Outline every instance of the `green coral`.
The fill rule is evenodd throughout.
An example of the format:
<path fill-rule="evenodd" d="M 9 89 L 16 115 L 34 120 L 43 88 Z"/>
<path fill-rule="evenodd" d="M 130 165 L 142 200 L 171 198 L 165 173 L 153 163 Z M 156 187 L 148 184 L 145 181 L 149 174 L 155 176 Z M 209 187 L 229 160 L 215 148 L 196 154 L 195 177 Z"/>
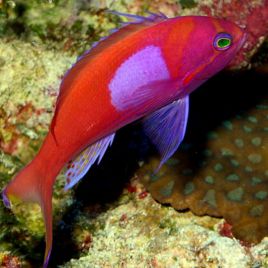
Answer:
<path fill-rule="evenodd" d="M 193 0 L 179 0 L 179 2 L 182 7 L 182 8 L 186 9 L 184 8 L 193 8 L 197 6 L 197 2 Z"/>
<path fill-rule="evenodd" d="M 47 50 L 42 46 L 27 43 L 16 40 L 10 42 L 2 39 L 0 42 L 0 53 L 2 62 L 0 76 L 1 84 L 0 93 L 1 97 L 0 102 L 0 107 L 4 109 L 7 113 L 9 115 L 20 106 L 30 103 L 35 107 L 41 109 L 51 110 L 52 105 L 55 98 L 49 98 L 49 94 L 57 93 L 60 81 L 60 77 L 69 67 L 76 58 L 71 57 L 64 53 Z M 40 123 L 47 124 L 51 116 L 44 118 L 42 118 Z M 41 118 L 31 118 L 29 125 L 33 125 L 34 119 L 39 120 Z M 13 119 L 14 124 L 16 119 Z M 48 92 L 50 90 L 53 92 Z"/>
<path fill-rule="evenodd" d="M 15 156 L 12 156 L 8 154 L 6 154 L 2 151 L 0 151 L 0 182 L 1 186 L 9 181 L 11 176 L 12 175 L 16 172 L 15 171 L 22 167 L 23 165 L 19 158 Z"/>
<path fill-rule="evenodd" d="M 92 42 L 96 41 L 99 36 L 104 36 L 108 34 L 108 30 L 117 26 L 113 21 L 119 21 L 112 16 L 108 16 L 104 12 L 99 10 L 95 4 L 71 0 L 45 1 L 30 0 L 29 2 L 17 0 L 12 2 L 12 8 L 2 8 L 0 15 L 0 33 L 3 37 L 8 36 L 15 38 L 19 37 L 27 41 L 43 44 L 45 43 L 47 47 L 70 52 L 77 55 L 89 48 Z"/>
<path fill-rule="evenodd" d="M 25 164 L 33 157 L 40 145 L 46 133 L 51 119 L 53 107 L 60 82 L 60 78 L 69 67 L 75 59 L 62 52 L 54 52 L 46 49 L 45 47 L 27 43 L 17 40 L 10 41 L 3 39 L 0 42 L 0 56 L 2 63 L 0 70 L 0 79 L 1 83 L 0 92 L 0 114 L 2 113 L 0 134 L 1 144 L 5 149 L 1 152 L 0 159 L 0 171 L 12 174 L 21 167 L 20 162 Z M 17 154 L 11 157 L 7 152 L 13 150 Z M 26 144 L 28 144 L 28 150 L 24 150 Z"/>

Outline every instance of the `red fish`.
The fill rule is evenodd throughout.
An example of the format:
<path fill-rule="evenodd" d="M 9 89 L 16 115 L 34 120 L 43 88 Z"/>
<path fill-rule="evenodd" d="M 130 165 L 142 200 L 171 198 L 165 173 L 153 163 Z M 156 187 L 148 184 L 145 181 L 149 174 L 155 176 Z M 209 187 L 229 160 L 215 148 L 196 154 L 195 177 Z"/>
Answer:
<path fill-rule="evenodd" d="M 15 176 L 3 191 L 3 200 L 6 206 L 11 207 L 12 198 L 27 202 L 37 202 L 41 207 L 45 223 L 46 233 L 46 247 L 44 263 L 44 267 L 47 267 L 52 246 L 52 190 L 56 177 L 64 166 L 71 161 L 66 174 L 66 190 L 76 184 L 96 161 L 99 163 L 108 147 L 113 141 L 116 130 L 138 119 L 142 119 L 144 130 L 158 150 L 162 157 L 159 167 L 176 151 L 184 136 L 187 124 L 189 101 L 189 94 L 210 77 L 225 67 L 233 58 L 244 42 L 245 38 L 244 30 L 230 22 L 210 17 L 192 16 L 169 18 L 162 14 L 151 14 L 147 17 L 138 16 L 118 13 L 134 20 L 126 24 L 106 38 L 102 40 L 89 51 L 82 55 L 66 74 L 62 81 L 54 115 L 49 131 L 43 144 L 35 158 Z"/>

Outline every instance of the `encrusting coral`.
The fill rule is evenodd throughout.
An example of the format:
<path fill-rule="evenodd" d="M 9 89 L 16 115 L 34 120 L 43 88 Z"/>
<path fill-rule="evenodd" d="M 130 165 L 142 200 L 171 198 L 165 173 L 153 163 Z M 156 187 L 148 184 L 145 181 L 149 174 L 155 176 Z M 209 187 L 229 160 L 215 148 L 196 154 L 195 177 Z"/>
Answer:
<path fill-rule="evenodd" d="M 224 86 L 216 88 L 218 83 L 208 83 L 208 87 L 213 87 L 213 91 L 218 91 L 218 98 L 208 97 L 211 91 L 198 93 L 198 102 L 209 98 L 210 102 L 222 102 L 226 105 L 219 105 L 218 110 L 222 117 L 215 122 L 213 112 L 213 106 L 204 110 L 211 109 L 210 113 L 202 117 L 202 106 L 194 107 L 195 103 L 192 103 L 193 110 L 192 126 L 188 126 L 190 144 L 184 143 L 175 156 L 156 174 L 152 175 L 153 166 L 157 166 L 158 160 L 154 160 L 141 169 L 140 177 L 154 197 L 162 203 L 169 203 L 175 208 L 180 210 L 190 208 L 196 215 L 208 215 L 222 217 L 233 226 L 232 231 L 237 238 L 250 243 L 257 242 L 267 235 L 268 223 L 268 217 L 266 212 L 268 204 L 268 106 L 267 92 L 263 89 L 263 85 L 267 84 L 267 79 L 258 74 L 254 79 L 251 74 L 245 74 L 252 78 L 245 79 L 245 75 L 237 78 L 240 83 L 241 89 L 235 88 L 239 83 L 224 85 L 231 88 L 224 91 L 231 93 L 228 97 L 221 96 L 221 90 Z M 251 86 L 255 87 L 253 97 Z M 206 121 L 202 128 L 202 120 Z M 255 81 L 258 76 L 259 84 Z M 197 109 L 199 114 L 193 111 Z M 215 79 L 219 83 L 224 83 Z"/>
<path fill-rule="evenodd" d="M 245 1 L 194 0 L 166 1 L 161 0 L 155 1 L 89 1 L 79 0 L 39 1 L 33 0 L 19 1 L 0 1 L 0 82 L 0 183 L 1 189 L 16 171 L 28 162 L 36 153 L 49 126 L 60 80 L 63 74 L 83 51 L 90 48 L 91 44 L 117 25 L 119 19 L 112 15 L 103 12 L 106 8 L 139 15 L 148 10 L 155 12 L 161 11 L 170 17 L 180 15 L 214 15 L 232 20 L 248 27 L 250 34 L 247 46 L 233 64 L 238 68 L 242 65 L 249 65 L 252 56 L 267 35 L 267 0 Z M 218 107 L 222 94 L 227 97 L 225 111 L 244 102 L 245 88 L 248 82 L 240 83 L 244 78 L 247 82 L 247 73 L 234 86 L 226 85 L 227 89 L 217 90 L 224 79 L 212 83 L 214 94 L 202 95 L 202 88 L 191 97 L 191 115 L 187 139 L 178 152 L 160 172 L 157 176 L 150 176 L 160 159 L 156 159 L 138 170 L 139 178 L 143 179 L 154 197 L 164 203 L 169 203 L 177 209 L 189 208 L 198 215 L 206 214 L 224 217 L 232 226 L 235 237 L 251 242 L 259 241 L 266 234 L 267 222 L 264 211 L 267 207 L 267 124 L 267 93 L 255 99 L 256 89 L 263 88 L 262 83 L 255 84 L 251 82 L 247 90 L 247 100 L 251 98 L 257 100 L 239 111 L 235 108 L 232 115 L 220 118 L 221 112 Z M 217 220 L 209 217 L 198 217 L 189 213 L 178 213 L 171 208 L 163 207 L 153 201 L 144 189 L 138 192 L 138 197 L 132 198 L 124 203 L 116 203 L 107 211 L 103 211 L 97 217 L 94 211 L 88 214 L 78 209 L 70 217 L 70 226 L 61 217 L 68 206 L 73 203 L 72 192 L 62 193 L 63 179 L 59 178 L 54 194 L 55 220 L 56 234 L 65 227 L 70 229 L 77 245 L 76 251 L 66 255 L 64 261 L 88 251 L 89 256 L 81 259 L 81 266 L 77 260 L 69 263 L 67 267 L 87 267 L 89 260 L 92 265 L 108 264 L 114 254 L 125 254 L 128 248 L 132 254 L 126 256 L 126 263 L 136 266 L 143 257 L 143 264 L 155 267 L 168 261 L 173 265 L 205 265 L 209 262 L 224 267 L 236 267 L 234 263 L 243 267 L 254 266 L 243 247 L 234 240 L 222 237 L 211 230 Z M 15 265 L 24 267 L 42 259 L 43 243 L 43 230 L 38 217 L 38 210 L 27 207 L 16 214 L 16 218 L 0 205 L 1 249 L 0 266 Z M 264 259 L 267 254 L 267 241 L 254 250 L 254 260 Z M 57 265 L 63 262 L 62 251 L 57 250 L 57 243 L 63 244 L 61 239 L 56 238 L 53 252 L 59 259 Z M 114 176 L 112 181 L 101 186 L 98 192 L 100 196 L 118 177 Z M 68 237 L 64 236 L 64 252 L 69 250 Z M 144 230 L 146 224 L 153 235 L 150 237 Z M 217 122 L 208 127 L 207 122 L 214 118 Z M 263 63 L 267 58 L 267 50 L 262 55 Z M 142 255 L 138 248 L 143 248 L 146 252 Z M 120 265 L 120 258 L 116 259 L 115 265 Z M 201 104 L 199 96 L 206 96 Z M 176 223 L 182 217 L 182 226 Z M 94 230 L 89 229 L 91 225 L 97 226 Z M 157 218 L 150 217 L 153 214 L 159 214 Z M 175 181 L 173 191 L 171 179 Z M 80 215 L 76 222 L 75 213 Z M 85 204 L 83 210 L 90 210 Z M 179 251 L 172 251 L 178 245 Z M 149 219 L 157 219 L 153 224 Z M 131 247 L 135 240 L 136 248 Z M 97 179 L 103 181 L 101 175 Z"/>
<path fill-rule="evenodd" d="M 236 58 L 232 62 L 232 66 L 237 68 L 238 66 L 249 65 L 251 57 L 255 54 L 258 48 L 263 42 L 268 35 L 268 0 L 246 0 L 242 1 L 238 0 L 225 1 L 217 0 L 213 0 L 206 4 L 206 1 L 199 1 L 198 7 L 199 11 L 204 13 L 209 16 L 214 16 L 222 18 L 236 22 L 239 25 L 246 28 L 247 34 L 248 34 L 246 44 L 241 50 L 238 54 Z"/>
<path fill-rule="evenodd" d="M 103 208 L 95 206 L 90 207 L 80 215 L 78 216 L 74 225 L 74 234 L 88 233 L 83 237 L 75 236 L 75 241 L 77 245 L 85 246 L 85 241 L 90 241 L 88 247 L 79 259 L 73 259 L 60 267 L 65 268 L 78 267 L 156 267 L 218 267 L 219 264 L 222 268 L 236 267 L 245 268 L 254 263 L 241 245 L 234 240 L 224 237 L 213 231 L 214 225 L 220 220 L 207 217 L 199 217 L 195 216 L 190 212 L 182 213 L 178 213 L 170 207 L 164 207 L 154 201 L 137 179 L 133 178 L 128 188 L 114 205 L 109 205 L 105 213 L 102 212 Z M 90 239 L 86 238 L 90 235 Z"/>

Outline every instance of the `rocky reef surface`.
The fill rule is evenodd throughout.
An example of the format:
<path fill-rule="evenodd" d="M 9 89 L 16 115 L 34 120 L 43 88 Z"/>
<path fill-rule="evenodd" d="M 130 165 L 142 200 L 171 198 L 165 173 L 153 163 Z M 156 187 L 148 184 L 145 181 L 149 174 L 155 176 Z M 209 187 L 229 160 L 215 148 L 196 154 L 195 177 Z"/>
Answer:
<path fill-rule="evenodd" d="M 60 82 L 63 75 L 79 56 L 101 37 L 108 35 L 109 30 L 118 27 L 121 19 L 104 11 L 108 9 L 143 15 L 146 10 L 154 12 L 160 11 L 169 16 L 206 14 L 230 19 L 248 28 L 249 34 L 247 43 L 233 63 L 229 72 L 214 79 L 192 97 L 192 119 L 188 127 L 190 133 L 201 131 L 201 137 L 208 137 L 207 143 L 190 134 L 186 138 L 178 157 L 172 158 L 163 170 L 170 175 L 167 180 L 174 177 L 174 170 L 182 166 L 181 178 L 183 182 L 192 174 L 186 161 L 193 161 L 200 164 L 195 157 L 179 162 L 181 155 L 195 155 L 198 150 L 205 153 L 207 164 L 194 179 L 208 178 L 198 184 L 196 191 L 190 191 L 191 187 L 182 188 L 195 198 L 178 198 L 179 192 L 168 195 L 173 190 L 167 182 L 161 186 L 148 185 L 148 172 L 153 170 L 157 158 L 146 139 L 135 125 L 120 131 L 114 144 L 105 157 L 101 165 L 92 169 L 78 186 L 66 193 L 62 190 L 64 182 L 62 175 L 58 178 L 53 197 L 54 213 L 54 244 L 51 266 L 72 267 L 261 267 L 268 266 L 268 242 L 265 231 L 266 220 L 260 211 L 260 205 L 267 206 L 266 194 L 267 168 L 267 115 L 266 111 L 267 89 L 260 80 L 267 84 L 268 64 L 268 4 L 267 0 L 241 1 L 234 0 L 228 1 L 211 0 L 125 1 L 50 0 L 44 1 L 0 1 L 0 184 L 1 190 L 17 171 L 33 158 L 46 135 L 53 112 Z M 43 226 L 39 209 L 34 205 L 16 205 L 11 213 L 0 204 L 0 267 L 37 267 L 42 261 L 44 247 Z M 228 201 L 220 202 L 224 195 L 219 193 L 220 186 L 210 188 L 213 180 L 226 176 L 229 189 L 247 189 L 245 180 L 253 180 L 259 188 L 253 194 L 259 193 L 254 205 L 256 220 L 245 217 L 244 226 L 253 226 L 259 235 L 254 244 L 233 238 L 231 222 L 235 227 L 235 236 L 238 230 L 234 219 L 230 222 L 208 216 L 196 216 L 190 211 L 178 211 L 155 201 L 139 181 L 143 181 L 156 199 L 180 209 L 190 208 L 196 213 L 217 216 L 227 216 L 223 212 L 228 211 Z M 256 167 L 248 157 L 252 153 L 243 147 L 244 153 L 239 153 L 239 147 L 246 139 L 262 158 L 261 165 Z M 231 113 L 223 115 L 218 107 L 217 87 L 221 95 L 231 99 Z M 211 107 L 202 114 L 205 118 L 212 113 L 218 119 L 205 127 L 201 124 L 196 111 L 204 105 Z M 231 161 L 230 148 L 235 157 L 229 170 L 217 170 L 224 161 Z M 246 121 L 253 132 L 247 133 L 240 131 L 232 132 L 230 128 L 244 126 Z M 245 170 L 249 161 L 259 173 L 255 176 Z M 238 105 L 245 91 L 251 101 L 244 106 Z M 195 149 L 190 144 L 192 138 L 202 147 Z M 205 207 L 204 211 L 197 213 L 200 199 Z M 205 100 L 209 94 L 209 102 L 198 105 L 198 99 Z M 210 208 L 216 200 L 221 210 Z M 252 122 L 260 117 L 261 126 Z M 264 183 L 260 186 L 260 177 L 264 177 Z M 236 145 L 230 144 L 232 139 L 237 140 Z M 245 202 L 253 200 L 252 195 Z"/>

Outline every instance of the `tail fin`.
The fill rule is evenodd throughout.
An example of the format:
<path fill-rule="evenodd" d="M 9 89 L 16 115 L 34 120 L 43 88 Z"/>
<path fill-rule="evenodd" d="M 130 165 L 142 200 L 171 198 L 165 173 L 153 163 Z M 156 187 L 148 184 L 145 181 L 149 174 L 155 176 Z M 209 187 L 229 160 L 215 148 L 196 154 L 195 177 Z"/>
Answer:
<path fill-rule="evenodd" d="M 46 234 L 46 247 L 43 267 L 46 268 L 48 264 L 49 259 L 52 247 L 52 193 L 54 178 L 49 177 L 46 172 L 42 172 L 38 169 L 38 165 L 35 165 L 33 161 L 18 173 L 2 192 L 3 200 L 5 205 L 10 208 L 12 205 L 12 201 L 31 202 L 35 202 L 39 204 L 41 208 L 45 224 Z"/>

